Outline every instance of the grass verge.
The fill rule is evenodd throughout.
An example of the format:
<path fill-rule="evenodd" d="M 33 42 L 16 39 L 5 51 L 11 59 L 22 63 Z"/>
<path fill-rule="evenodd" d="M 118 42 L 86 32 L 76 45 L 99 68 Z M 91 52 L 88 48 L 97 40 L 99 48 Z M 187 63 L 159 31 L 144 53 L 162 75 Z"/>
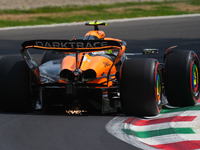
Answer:
<path fill-rule="evenodd" d="M 0 27 L 20 26 L 45 24 L 62 23 L 76 22 L 92 20 L 103 20 L 114 19 L 131 18 L 140 17 L 157 16 L 174 15 L 189 14 L 200 13 L 200 0 L 184 0 L 186 1 L 178 0 L 180 1 L 148 2 L 135 2 L 119 3 L 107 5 L 106 4 L 82 6 L 77 6 L 51 7 L 46 7 L 34 9 L 22 10 L 0 10 Z"/>

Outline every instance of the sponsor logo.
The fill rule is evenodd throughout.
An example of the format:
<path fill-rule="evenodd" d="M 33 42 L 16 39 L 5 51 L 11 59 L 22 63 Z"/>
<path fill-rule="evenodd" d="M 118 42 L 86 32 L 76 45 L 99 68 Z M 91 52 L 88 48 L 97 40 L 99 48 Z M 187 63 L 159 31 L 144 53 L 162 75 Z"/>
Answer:
<path fill-rule="evenodd" d="M 108 46 L 108 42 L 86 42 L 88 41 L 82 42 L 77 42 L 71 41 L 63 42 L 57 41 L 53 42 L 47 41 L 43 42 L 45 41 L 35 41 L 35 45 L 37 46 L 46 47 L 64 48 L 88 48 L 101 47 Z"/>
<path fill-rule="evenodd" d="M 103 62 L 104 66 L 107 67 L 111 65 L 108 61 L 107 62 Z"/>
<path fill-rule="evenodd" d="M 86 56 L 84 56 L 83 61 L 86 61 L 91 62 Z"/>

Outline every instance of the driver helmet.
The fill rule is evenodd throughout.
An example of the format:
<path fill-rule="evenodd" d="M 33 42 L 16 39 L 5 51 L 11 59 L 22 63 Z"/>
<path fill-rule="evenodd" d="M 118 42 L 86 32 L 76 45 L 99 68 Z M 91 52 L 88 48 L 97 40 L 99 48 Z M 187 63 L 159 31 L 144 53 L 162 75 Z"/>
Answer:
<path fill-rule="evenodd" d="M 95 31 L 90 31 L 87 33 L 85 35 L 83 39 L 86 40 L 97 40 L 102 39 L 103 40 L 105 36 L 105 33 L 103 31 L 99 30 L 93 30 Z"/>

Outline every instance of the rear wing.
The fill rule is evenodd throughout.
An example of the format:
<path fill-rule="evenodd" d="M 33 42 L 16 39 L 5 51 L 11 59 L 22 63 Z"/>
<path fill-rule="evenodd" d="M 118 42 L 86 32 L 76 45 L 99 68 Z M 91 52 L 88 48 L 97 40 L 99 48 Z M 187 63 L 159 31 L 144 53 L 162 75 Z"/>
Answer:
<path fill-rule="evenodd" d="M 32 41 L 27 41 L 23 43 L 22 42 L 22 47 L 21 51 L 20 51 L 30 70 L 35 74 L 37 80 L 38 79 L 40 78 L 39 67 L 35 61 L 34 61 L 29 52 L 28 49 L 32 49 L 31 48 L 40 50 L 49 51 L 59 52 L 76 54 L 76 69 L 78 69 L 80 64 L 82 64 L 79 62 L 83 60 L 84 59 L 79 59 L 79 54 L 82 53 L 87 53 L 99 51 L 104 51 L 113 50 L 118 52 L 118 54 L 116 58 L 110 68 L 109 72 L 107 76 L 107 84 L 108 86 L 110 71 L 113 66 L 120 58 L 121 53 L 123 53 L 125 49 L 124 47 L 126 47 L 126 43 L 122 41 L 108 40 L 30 40 Z"/>
<path fill-rule="evenodd" d="M 30 40 L 32 41 L 27 41 L 23 43 L 22 44 L 23 49 L 26 50 L 30 48 L 32 48 L 44 50 L 48 51 L 65 52 L 69 53 L 84 52 L 88 52 L 103 51 L 112 50 L 121 49 L 121 45 L 119 41 L 109 40 Z"/>

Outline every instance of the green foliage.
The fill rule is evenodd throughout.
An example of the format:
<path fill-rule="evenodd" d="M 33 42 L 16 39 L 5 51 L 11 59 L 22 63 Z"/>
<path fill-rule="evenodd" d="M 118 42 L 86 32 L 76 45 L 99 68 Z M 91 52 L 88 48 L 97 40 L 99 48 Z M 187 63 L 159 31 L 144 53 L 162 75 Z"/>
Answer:
<path fill-rule="evenodd" d="M 57 6 L 53 7 L 47 7 L 31 9 L 17 10 L 0 10 L 0 15 L 3 14 L 16 14 L 14 15 L 23 14 L 38 14 L 38 16 L 30 19 L 28 21 L 0 20 L 0 27 L 15 26 L 37 25 L 42 24 L 64 23 L 75 22 L 87 21 L 96 20 L 103 20 L 114 19 L 129 18 L 142 17 L 155 16 L 174 15 L 187 14 L 192 13 L 192 12 L 178 10 L 175 6 L 173 7 L 165 4 L 177 3 L 182 2 L 188 3 L 193 5 L 198 6 L 200 5 L 200 0 L 180 0 L 178 1 L 151 2 L 136 2 L 118 3 L 112 4 L 106 5 L 108 4 L 93 5 L 81 6 L 71 5 L 60 7 Z M 40 13 L 59 13 L 62 12 L 70 12 L 71 15 L 67 17 L 52 17 L 54 16 L 47 17 L 43 17 L 39 16 Z M 89 13 L 80 13 L 78 16 L 72 13 L 76 11 L 86 11 Z M 113 8 L 119 9 L 123 10 L 116 13 L 117 12 L 112 12 L 109 10 Z M 142 7 L 142 6 L 146 5 L 145 6 L 147 5 L 152 7 L 150 9 L 146 9 Z M 132 9 L 131 6 L 141 6 L 141 7 L 137 8 L 133 7 Z M 193 12 L 193 13 L 200 13 L 200 8 L 199 11 Z"/>
<path fill-rule="evenodd" d="M 189 0 L 188 3 L 193 5 L 200 6 L 200 0 Z"/>

